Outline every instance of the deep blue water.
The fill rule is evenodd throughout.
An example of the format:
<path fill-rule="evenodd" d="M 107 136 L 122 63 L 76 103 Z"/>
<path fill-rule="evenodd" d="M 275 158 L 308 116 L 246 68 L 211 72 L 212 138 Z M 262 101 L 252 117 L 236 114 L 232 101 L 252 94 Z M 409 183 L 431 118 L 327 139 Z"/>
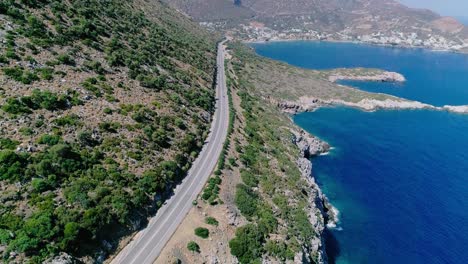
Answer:
<path fill-rule="evenodd" d="M 332 43 L 299 41 L 297 42 L 273 42 L 265 44 L 256 44 L 252 45 L 260 55 L 287 62 L 298 67 L 317 69 L 328 69 L 340 67 L 363 67 L 378 68 L 401 73 L 407 78 L 407 82 L 400 84 L 363 83 L 355 82 L 344 82 L 368 91 L 386 93 L 439 106 L 444 105 L 457 105 L 468 104 L 468 56 L 453 53 L 429 51 L 422 49 L 393 48 L 345 43 Z"/>
<path fill-rule="evenodd" d="M 314 158 L 314 173 L 324 192 L 340 211 L 341 230 L 332 230 L 331 234 L 336 243 L 329 246 L 337 263 L 468 263 L 468 116 L 428 110 L 406 111 L 379 111 L 371 113 L 349 108 L 322 108 L 316 112 L 297 115 L 294 119 L 299 126 L 329 142 L 335 148 L 329 155 Z M 468 72 L 467 57 L 463 55 L 431 52 L 412 49 L 399 49 L 349 44 L 304 42 L 255 45 L 260 54 L 285 61 L 303 67 L 322 69 L 326 68 L 355 66 L 380 67 L 390 70 L 404 72 L 409 81 L 403 86 L 380 84 L 357 83 L 359 88 L 372 91 L 378 90 L 434 104 L 468 104 Z"/>

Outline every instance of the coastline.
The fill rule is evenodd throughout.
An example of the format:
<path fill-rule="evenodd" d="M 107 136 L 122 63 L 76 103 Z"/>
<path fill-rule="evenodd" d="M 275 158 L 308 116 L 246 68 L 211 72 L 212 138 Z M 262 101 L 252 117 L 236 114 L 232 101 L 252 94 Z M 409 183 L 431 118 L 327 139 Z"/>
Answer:
<path fill-rule="evenodd" d="M 239 39 L 242 43 L 247 44 L 260 44 L 280 42 L 292 42 L 301 41 L 314 42 L 337 43 L 346 43 L 353 44 L 374 46 L 399 48 L 420 50 L 434 52 L 443 52 L 450 53 L 463 54 L 468 55 L 468 49 L 464 50 L 446 49 L 439 49 L 435 47 L 425 46 L 418 46 L 410 45 L 377 43 L 363 41 L 353 40 L 343 40 L 321 39 L 303 38 L 297 37 L 299 38 L 285 38 L 283 39 L 279 38 L 263 40 L 264 39 Z"/>
<path fill-rule="evenodd" d="M 302 176 L 307 182 L 309 192 L 308 215 L 309 221 L 314 224 L 315 230 L 319 236 L 319 240 L 312 243 L 312 248 L 305 249 L 302 254 L 306 255 L 310 252 L 317 252 L 319 263 L 328 264 L 328 259 L 326 247 L 325 234 L 326 230 L 334 229 L 337 228 L 339 221 L 339 210 L 332 205 L 317 183 L 313 174 L 313 158 L 329 152 L 332 148 L 328 143 L 312 135 L 303 129 L 295 125 L 291 130 L 293 137 L 293 143 L 296 145 L 300 152 L 296 162 Z M 303 260 L 303 256 L 298 258 Z M 318 217 L 319 214 L 321 218 Z"/>
<path fill-rule="evenodd" d="M 380 100 L 365 98 L 358 102 L 352 102 L 334 99 L 330 100 L 323 100 L 316 98 L 306 97 L 302 97 L 297 101 L 278 101 L 273 99 L 269 99 L 283 112 L 294 115 L 303 112 L 312 112 L 322 107 L 335 107 L 342 106 L 354 108 L 368 112 L 374 112 L 380 110 L 425 110 L 444 111 L 459 114 L 468 114 L 468 105 L 452 106 L 453 105 L 435 106 L 416 101 L 411 101 L 396 97 L 393 99 Z"/>

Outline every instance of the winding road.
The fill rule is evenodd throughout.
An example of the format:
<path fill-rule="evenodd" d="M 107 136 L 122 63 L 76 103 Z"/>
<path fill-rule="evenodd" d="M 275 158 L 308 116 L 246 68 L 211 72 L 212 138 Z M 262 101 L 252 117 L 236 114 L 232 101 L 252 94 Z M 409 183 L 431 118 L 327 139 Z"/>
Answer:
<path fill-rule="evenodd" d="M 227 93 L 226 80 L 224 65 L 225 50 L 223 44 L 226 42 L 222 42 L 218 45 L 217 62 L 216 107 L 209 136 L 205 145 L 189 171 L 188 174 L 181 184 L 174 190 L 174 194 L 157 213 L 155 217 L 150 220 L 147 227 L 136 235 L 132 240 L 111 262 L 111 264 L 152 264 L 159 255 L 164 247 L 192 207 L 192 203 L 202 190 L 204 185 L 215 168 L 225 140 L 227 136 L 229 117 L 229 105 Z"/>

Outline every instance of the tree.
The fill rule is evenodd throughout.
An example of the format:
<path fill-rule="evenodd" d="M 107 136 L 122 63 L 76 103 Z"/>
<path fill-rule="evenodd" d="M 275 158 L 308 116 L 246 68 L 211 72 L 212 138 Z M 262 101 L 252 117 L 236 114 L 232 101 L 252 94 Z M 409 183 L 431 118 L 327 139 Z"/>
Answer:
<path fill-rule="evenodd" d="M 199 227 L 195 229 L 195 235 L 199 236 L 200 237 L 205 239 L 209 237 L 209 230 L 207 228 Z"/>

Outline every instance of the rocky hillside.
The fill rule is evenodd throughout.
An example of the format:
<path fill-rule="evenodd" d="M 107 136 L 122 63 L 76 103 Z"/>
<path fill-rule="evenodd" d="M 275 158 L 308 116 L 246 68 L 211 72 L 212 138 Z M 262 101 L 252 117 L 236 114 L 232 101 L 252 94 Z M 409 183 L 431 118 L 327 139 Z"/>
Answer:
<path fill-rule="evenodd" d="M 432 11 L 408 8 L 394 0 L 243 0 L 237 5 L 231 0 L 197 0 L 188 2 L 181 0 L 165 0 L 211 28 L 227 30 L 241 38 L 251 40 L 286 39 L 309 39 L 359 41 L 380 44 L 416 46 L 464 51 L 468 50 L 468 28 L 453 18 L 442 17 Z"/>
<path fill-rule="evenodd" d="M 37 263 L 64 252 L 90 263 L 100 262 L 116 249 L 119 239 L 127 237 L 145 224 L 147 217 L 155 212 L 167 196 L 174 185 L 182 179 L 199 151 L 208 132 L 213 105 L 213 79 L 215 68 L 215 39 L 185 17 L 157 1 L 79 0 L 68 1 L 54 0 L 0 0 L 0 7 L 0 225 L 0 262 L 19 263 Z"/>

